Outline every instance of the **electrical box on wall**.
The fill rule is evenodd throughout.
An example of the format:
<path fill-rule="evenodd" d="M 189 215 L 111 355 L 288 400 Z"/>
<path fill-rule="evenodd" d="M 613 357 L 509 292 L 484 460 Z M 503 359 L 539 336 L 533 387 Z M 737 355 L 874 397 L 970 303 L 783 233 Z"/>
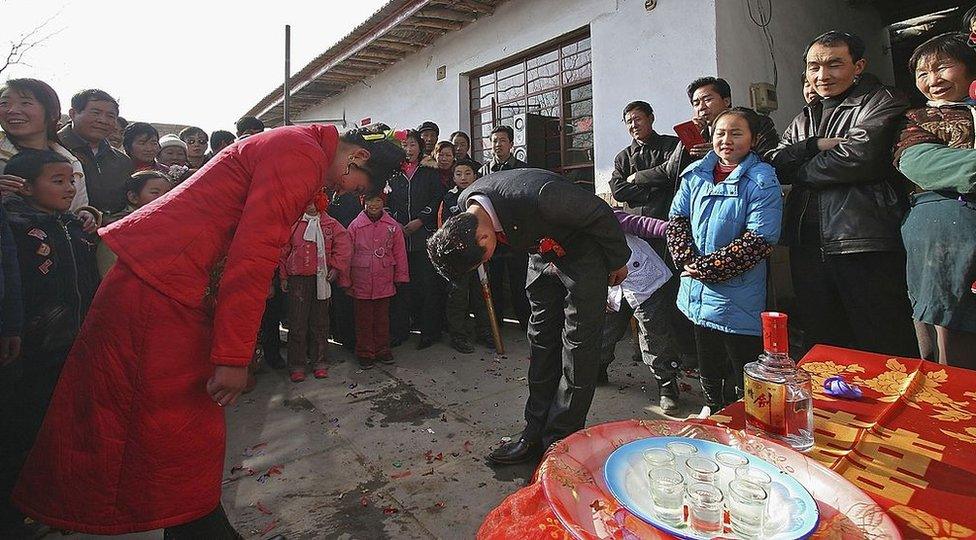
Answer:
<path fill-rule="evenodd" d="M 771 83 L 752 83 L 750 86 L 750 95 L 751 107 L 759 113 L 767 114 L 778 109 L 778 104 L 776 88 Z"/>
<path fill-rule="evenodd" d="M 436 70 L 436 80 L 440 81 L 446 78 L 446 65 L 441 65 L 443 66 L 439 66 Z"/>

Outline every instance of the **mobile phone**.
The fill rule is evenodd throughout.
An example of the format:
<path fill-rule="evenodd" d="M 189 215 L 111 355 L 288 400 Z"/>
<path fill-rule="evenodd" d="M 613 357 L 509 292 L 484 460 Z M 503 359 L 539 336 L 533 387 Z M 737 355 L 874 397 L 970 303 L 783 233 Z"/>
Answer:
<path fill-rule="evenodd" d="M 707 142 L 702 135 L 697 124 L 692 121 L 687 121 L 676 125 L 672 128 L 686 149 L 690 148 L 697 145 L 702 144 Z"/>

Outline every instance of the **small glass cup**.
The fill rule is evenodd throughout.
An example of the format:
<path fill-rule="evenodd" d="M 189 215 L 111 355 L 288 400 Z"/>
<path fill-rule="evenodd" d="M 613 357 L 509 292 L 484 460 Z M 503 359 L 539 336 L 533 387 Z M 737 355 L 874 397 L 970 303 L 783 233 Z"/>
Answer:
<path fill-rule="evenodd" d="M 695 482 L 688 485 L 687 490 L 687 497 L 689 509 L 689 520 L 692 530 L 701 535 L 711 535 L 722 534 L 723 528 L 724 498 L 721 491 L 713 485 L 699 482 Z"/>
<path fill-rule="evenodd" d="M 768 492 L 771 488 L 772 482 L 770 475 L 760 469 L 750 465 L 746 465 L 737 468 L 735 471 L 735 479 L 752 483 L 761 487 Z"/>
<path fill-rule="evenodd" d="M 652 448 L 642 452 L 642 457 L 647 464 L 650 470 L 658 468 L 673 468 L 675 462 L 673 454 L 665 448 Z"/>
<path fill-rule="evenodd" d="M 696 455 L 685 460 L 685 468 L 687 472 L 687 478 L 688 482 L 700 482 L 715 485 L 719 468 L 718 464 L 712 460 L 708 458 Z"/>
<path fill-rule="evenodd" d="M 680 473 L 670 468 L 654 468 L 648 474 L 655 514 L 663 521 L 671 525 L 681 525 L 684 521 L 684 478 Z"/>
<path fill-rule="evenodd" d="M 730 482 L 729 487 L 729 496 L 727 502 L 730 514 L 731 529 L 741 538 L 757 538 L 762 536 L 769 499 L 769 492 L 761 486 L 751 482 L 737 479 Z"/>
<path fill-rule="evenodd" d="M 667 443 L 666 448 L 671 452 L 675 459 L 675 466 L 677 470 L 687 477 L 688 473 L 685 464 L 686 459 L 695 455 L 699 451 L 696 447 L 689 443 L 678 441 L 674 441 Z"/>
<path fill-rule="evenodd" d="M 716 452 L 715 459 L 720 468 L 718 475 L 717 485 L 729 499 L 727 491 L 730 482 L 735 479 L 735 473 L 736 469 L 749 464 L 748 458 L 738 453 L 725 451 Z"/>

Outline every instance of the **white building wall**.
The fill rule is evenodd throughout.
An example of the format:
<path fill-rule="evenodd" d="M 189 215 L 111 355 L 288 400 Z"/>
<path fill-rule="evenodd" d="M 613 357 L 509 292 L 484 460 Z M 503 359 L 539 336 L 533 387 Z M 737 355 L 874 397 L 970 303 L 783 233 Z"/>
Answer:
<path fill-rule="evenodd" d="M 804 67 L 802 55 L 808 43 L 819 34 L 832 29 L 850 32 L 859 35 L 867 44 L 867 70 L 889 85 L 894 81 L 891 57 L 884 51 L 888 43 L 887 32 L 876 8 L 864 4 L 851 6 L 849 0 L 774 0 L 770 31 L 775 43 L 774 51 L 779 72 L 778 99 L 779 109 L 771 114 L 780 133 L 803 108 L 801 77 Z M 716 4 L 718 74 L 730 82 L 735 104 L 749 106 L 749 84 L 755 82 L 773 82 L 773 72 L 769 52 L 759 28 L 749 18 L 748 3 L 756 4 L 756 0 L 718 0 Z"/>
<path fill-rule="evenodd" d="M 593 69 L 595 172 L 597 194 L 608 193 L 614 158 L 621 149 L 631 144 L 632 139 L 621 119 L 624 106 L 634 100 L 648 101 L 655 110 L 655 131 L 666 134 L 673 134 L 672 126 L 687 119 L 689 108 L 685 90 L 688 83 L 703 73 L 714 73 L 716 69 L 715 0 L 660 0 L 654 11 L 646 12 L 643 0 L 621 0 L 617 10 L 594 21 L 591 26 Z"/>
<path fill-rule="evenodd" d="M 588 25 L 591 29 L 596 187 L 597 193 L 605 193 L 615 154 L 631 140 L 620 119 L 623 106 L 634 99 L 649 100 L 655 108 L 659 132 L 672 133 L 671 126 L 688 116 L 684 86 L 698 74 L 715 72 L 714 0 L 662 0 L 654 11 L 646 12 L 643 0 L 513 0 L 502 5 L 494 14 L 443 38 L 378 75 L 317 106 L 304 111 L 297 119 L 342 117 L 343 112 L 351 123 L 366 117 L 401 128 L 414 127 L 426 119 L 439 123 L 443 138 L 458 127 L 470 131 L 467 74 Z M 445 64 L 447 73 L 445 80 L 436 81 L 436 68 Z"/>

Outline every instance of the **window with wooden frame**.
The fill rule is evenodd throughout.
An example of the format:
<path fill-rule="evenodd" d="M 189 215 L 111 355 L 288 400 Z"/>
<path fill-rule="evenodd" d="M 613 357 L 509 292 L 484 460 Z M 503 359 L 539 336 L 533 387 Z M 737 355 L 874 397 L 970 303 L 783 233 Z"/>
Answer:
<path fill-rule="evenodd" d="M 536 48 L 526 53 L 470 75 L 470 102 L 473 157 L 487 163 L 492 157 L 490 134 L 495 125 L 510 125 L 517 114 L 528 113 L 542 118 L 544 128 L 529 133 L 529 137 L 543 137 L 545 145 L 535 145 L 544 155 L 535 156 L 533 165 L 539 165 L 564 175 L 576 182 L 592 184 L 594 180 L 591 53 L 589 31 L 585 29 Z"/>

